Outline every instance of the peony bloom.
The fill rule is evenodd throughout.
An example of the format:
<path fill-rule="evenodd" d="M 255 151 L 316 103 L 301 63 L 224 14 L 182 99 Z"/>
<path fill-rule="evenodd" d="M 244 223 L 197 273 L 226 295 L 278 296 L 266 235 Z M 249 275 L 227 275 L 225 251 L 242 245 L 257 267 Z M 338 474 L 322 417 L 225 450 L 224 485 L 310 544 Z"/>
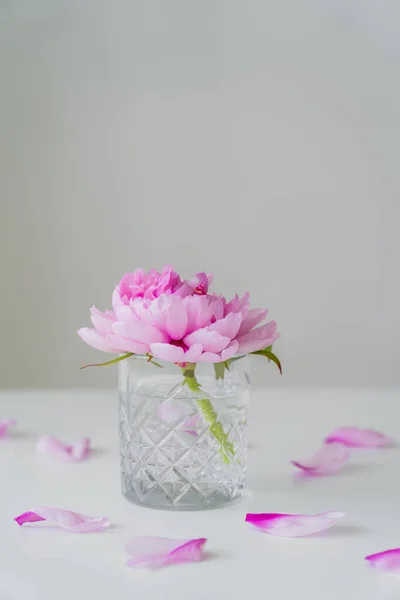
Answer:
<path fill-rule="evenodd" d="M 83 328 L 77 332 L 82 339 L 95 348 L 113 353 L 150 354 L 159 359 L 175 363 L 222 362 L 231 358 L 236 354 L 245 354 L 264 349 L 272 345 L 279 336 L 276 323 L 272 321 L 257 327 L 267 315 L 266 309 L 249 309 L 249 293 L 228 302 L 221 296 L 208 294 L 208 288 L 213 276 L 199 273 L 195 281 L 182 281 L 171 267 L 165 267 L 161 274 L 153 269 L 147 273 L 140 269 L 130 274 L 125 275 L 114 291 L 112 300 L 113 310 L 103 313 L 94 307 L 90 310 L 93 329 Z"/>

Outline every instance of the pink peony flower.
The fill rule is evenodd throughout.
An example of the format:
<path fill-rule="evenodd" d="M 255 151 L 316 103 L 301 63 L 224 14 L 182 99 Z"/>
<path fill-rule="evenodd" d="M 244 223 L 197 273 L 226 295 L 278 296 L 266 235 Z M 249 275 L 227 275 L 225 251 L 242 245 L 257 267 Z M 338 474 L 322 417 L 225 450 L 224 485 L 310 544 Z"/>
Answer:
<path fill-rule="evenodd" d="M 95 348 L 113 353 L 150 354 L 159 359 L 175 363 L 220 362 L 230 359 L 236 354 L 245 354 L 269 347 L 279 336 L 276 323 L 272 321 L 258 327 L 268 313 L 263 309 L 249 309 L 249 293 L 228 302 L 221 296 L 208 294 L 208 288 L 213 276 L 199 273 L 194 281 L 182 281 L 171 267 L 165 267 L 161 274 L 153 269 L 148 274 L 141 270 L 125 275 L 114 291 L 112 300 L 113 310 L 103 313 L 94 307 L 90 310 L 93 329 L 83 328 L 77 332 L 83 340 Z"/>

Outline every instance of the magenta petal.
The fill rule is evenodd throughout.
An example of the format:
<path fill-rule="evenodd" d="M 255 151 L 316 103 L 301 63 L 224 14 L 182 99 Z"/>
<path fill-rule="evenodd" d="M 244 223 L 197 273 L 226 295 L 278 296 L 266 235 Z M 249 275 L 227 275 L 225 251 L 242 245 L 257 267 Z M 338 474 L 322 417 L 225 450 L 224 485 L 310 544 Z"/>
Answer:
<path fill-rule="evenodd" d="M 38 452 L 50 454 L 55 458 L 68 462 L 76 462 L 85 459 L 88 455 L 90 451 L 90 440 L 84 436 L 76 445 L 68 445 L 57 439 L 51 436 L 44 436 L 38 439 L 36 448 Z"/>
<path fill-rule="evenodd" d="M 389 446 L 393 444 L 394 439 L 384 434 L 374 430 L 355 427 L 340 427 L 332 432 L 325 440 L 325 443 L 329 444 L 333 442 L 338 442 L 349 447 L 358 448 L 371 448 Z"/>
<path fill-rule="evenodd" d="M 3 419 L 1 420 L 0 421 L 0 438 L 2 438 L 6 436 L 10 427 L 16 425 L 16 420 L 14 419 Z"/>
<path fill-rule="evenodd" d="M 132 538 L 125 548 L 128 554 L 127 565 L 131 567 L 146 568 L 157 568 L 174 564 L 201 561 L 204 557 L 204 546 L 207 540 L 204 538 L 188 540 L 176 540 L 168 538 L 143 536 Z"/>
<path fill-rule="evenodd" d="M 292 461 L 292 464 L 310 475 L 328 475 L 337 472 L 348 460 L 350 456 L 350 452 L 347 447 L 339 443 L 333 443 L 324 446 L 316 453 L 306 460 Z"/>
<path fill-rule="evenodd" d="M 378 553 L 370 555 L 365 558 L 373 568 L 384 572 L 393 573 L 400 573 L 400 548 L 395 548 Z"/>
<path fill-rule="evenodd" d="M 245 520 L 253 525 L 269 534 L 281 537 L 301 537 L 311 535 L 332 527 L 337 521 L 345 515 L 345 513 L 331 511 L 324 513 L 314 515 L 292 514 L 269 513 L 253 514 L 247 514 Z"/>
<path fill-rule="evenodd" d="M 151 313 L 158 326 L 174 340 L 180 340 L 186 335 L 188 327 L 188 317 L 185 305 L 180 298 L 173 295 L 165 295 L 159 297 L 151 303 L 150 307 Z M 155 342 L 160 341 L 167 341 L 165 340 L 150 340 Z"/>
<path fill-rule="evenodd" d="M 64 509 L 54 508 L 41 506 L 32 509 L 13 519 L 21 526 L 26 523 L 44 520 L 75 533 L 88 533 L 101 530 L 110 526 L 110 520 L 105 517 L 90 517 Z"/>

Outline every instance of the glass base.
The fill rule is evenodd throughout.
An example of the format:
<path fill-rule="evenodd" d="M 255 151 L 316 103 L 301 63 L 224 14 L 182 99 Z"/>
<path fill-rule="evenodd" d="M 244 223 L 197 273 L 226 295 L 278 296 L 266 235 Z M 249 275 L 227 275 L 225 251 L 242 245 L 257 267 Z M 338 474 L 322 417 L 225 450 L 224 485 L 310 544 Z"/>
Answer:
<path fill-rule="evenodd" d="M 175 504 L 168 500 L 165 491 L 161 491 L 154 490 L 150 496 L 146 500 L 141 500 L 137 494 L 133 491 L 122 492 L 124 497 L 131 503 L 147 508 L 160 510 L 183 511 L 194 511 L 218 509 L 233 505 L 241 501 L 244 496 L 244 488 L 237 493 L 235 497 L 228 497 L 222 492 L 217 491 L 211 498 L 203 502 L 199 502 L 199 494 L 196 492 L 188 492 L 185 497 L 185 500 L 181 500 Z"/>

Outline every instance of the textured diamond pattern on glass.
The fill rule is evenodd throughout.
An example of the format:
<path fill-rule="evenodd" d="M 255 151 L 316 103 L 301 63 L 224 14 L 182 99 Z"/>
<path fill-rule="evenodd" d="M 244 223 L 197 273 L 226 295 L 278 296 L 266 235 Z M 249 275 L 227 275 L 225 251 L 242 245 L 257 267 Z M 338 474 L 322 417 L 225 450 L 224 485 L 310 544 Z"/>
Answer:
<path fill-rule="evenodd" d="M 224 379 L 215 379 L 213 364 L 197 365 L 196 374 L 202 390 L 195 393 L 184 384 L 181 371 L 177 366 L 164 363 L 162 370 L 138 358 L 123 361 L 120 365 L 119 390 L 119 414 L 122 492 L 131 501 L 154 508 L 194 510 L 218 507 L 237 500 L 242 496 L 246 481 L 246 433 L 249 392 L 249 382 L 246 357 L 232 364 L 230 371 L 226 371 Z M 213 423 L 207 423 L 196 402 L 205 397 L 211 401 L 217 420 L 222 426 L 233 454 L 228 458 L 223 454 L 220 442 L 212 435 Z"/>

